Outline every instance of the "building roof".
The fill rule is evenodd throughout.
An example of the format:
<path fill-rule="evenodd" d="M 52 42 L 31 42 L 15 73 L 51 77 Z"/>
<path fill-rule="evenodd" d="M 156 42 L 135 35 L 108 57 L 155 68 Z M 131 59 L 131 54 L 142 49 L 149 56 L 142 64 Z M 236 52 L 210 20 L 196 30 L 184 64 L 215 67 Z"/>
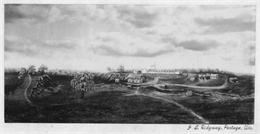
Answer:
<path fill-rule="evenodd" d="M 139 78 L 143 77 L 143 74 L 132 74 L 134 73 L 130 74 L 126 77 L 129 78 Z"/>

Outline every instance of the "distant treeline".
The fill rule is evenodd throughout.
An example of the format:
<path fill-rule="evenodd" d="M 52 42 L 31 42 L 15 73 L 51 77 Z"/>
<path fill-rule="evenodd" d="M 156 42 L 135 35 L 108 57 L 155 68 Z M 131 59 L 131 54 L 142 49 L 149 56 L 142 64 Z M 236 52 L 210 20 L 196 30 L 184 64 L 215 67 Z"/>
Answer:
<path fill-rule="evenodd" d="M 41 70 L 44 70 L 44 73 L 51 75 L 64 75 L 73 76 L 84 73 L 88 72 L 89 73 L 99 73 L 97 72 L 91 72 L 87 70 L 83 71 L 74 70 L 64 69 L 54 69 L 48 70 L 47 66 L 46 68 L 46 65 L 44 69 L 41 68 L 44 66 L 40 66 L 38 69 L 38 71 L 35 69 L 36 74 L 37 72 L 41 72 Z M 216 69 L 211 69 L 207 68 L 209 69 L 158 69 L 156 70 L 160 72 L 169 71 L 175 71 L 177 70 L 182 72 L 183 73 L 211 73 L 228 74 L 234 74 L 233 72 L 227 71 Z M 20 68 L 5 68 L 5 73 L 20 73 L 18 72 L 22 69 Z M 135 70 L 133 68 L 132 70 L 110 71 L 110 73 L 131 73 Z"/>
<path fill-rule="evenodd" d="M 20 69 L 18 68 L 6 68 L 4 69 L 5 73 L 19 73 Z"/>
<path fill-rule="evenodd" d="M 40 73 L 42 73 L 43 70 L 45 74 L 54 75 L 62 75 L 73 76 L 84 73 L 89 72 L 91 71 L 80 71 L 76 70 L 62 69 L 54 69 L 48 70 L 48 68 L 42 69 L 42 67 L 37 68 L 39 69 L 34 69 L 35 73 L 34 71 L 35 74 Z M 6 68 L 4 69 L 5 73 L 16 73 L 18 74 L 22 68 L 25 68 L 23 67 L 21 68 Z M 90 73 L 94 73 L 96 72 L 92 72 Z M 29 70 L 28 68 L 27 70 Z"/>

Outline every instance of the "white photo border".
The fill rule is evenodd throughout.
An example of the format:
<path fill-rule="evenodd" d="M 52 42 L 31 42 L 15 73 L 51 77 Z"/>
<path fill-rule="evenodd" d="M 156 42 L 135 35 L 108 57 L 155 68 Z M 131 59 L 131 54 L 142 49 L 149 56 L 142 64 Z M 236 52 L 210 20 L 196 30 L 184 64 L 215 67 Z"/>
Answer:
<path fill-rule="evenodd" d="M 154 133 L 170 134 L 177 133 L 227 133 L 251 133 L 259 133 L 259 114 L 260 116 L 259 109 L 259 78 L 259 14 L 259 1 L 255 0 L 248 1 L 240 0 L 227 0 L 223 1 L 215 0 L 182 0 L 140 0 L 142 1 L 135 0 L 131 1 L 125 0 L 108 0 L 110 1 L 102 0 L 85 0 L 87 1 L 79 0 L 36 0 L 38 1 L 30 0 L 3 0 L 0 5 L 1 13 L 1 34 L 0 38 L 2 43 L 1 48 L 1 90 L 2 88 L 1 97 L 1 124 L 0 128 L 1 133 L 9 133 L 7 134 L 16 133 L 114 133 L 145 133 L 149 134 Z M 214 131 L 196 130 L 188 131 L 187 129 L 189 125 L 195 126 L 197 124 L 131 124 L 86 124 L 72 123 L 74 124 L 66 123 L 59 124 L 57 123 L 5 123 L 4 120 L 4 55 L 4 4 L 18 4 L 16 3 L 23 4 L 145 4 L 158 5 L 156 4 L 165 5 L 171 4 L 176 5 L 255 5 L 257 10 L 256 13 L 256 53 L 255 88 L 255 94 L 254 125 L 248 125 L 253 127 L 253 131 L 222 131 L 218 132 Z M 223 124 L 219 124 L 213 125 L 210 126 L 224 126 Z M 238 125 L 234 124 L 233 126 L 239 126 L 244 127 L 244 125 Z"/>

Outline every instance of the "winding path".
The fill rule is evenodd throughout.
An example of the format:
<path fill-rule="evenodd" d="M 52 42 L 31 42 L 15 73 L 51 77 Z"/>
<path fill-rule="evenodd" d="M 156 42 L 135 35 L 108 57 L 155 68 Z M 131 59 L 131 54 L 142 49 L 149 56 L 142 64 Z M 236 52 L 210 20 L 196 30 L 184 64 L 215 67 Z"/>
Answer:
<path fill-rule="evenodd" d="M 227 83 L 226 81 L 223 85 L 219 86 L 196 86 L 192 85 L 178 84 L 166 84 L 172 86 L 176 86 L 187 87 L 192 88 L 207 89 L 222 89 L 227 87 Z"/>
<path fill-rule="evenodd" d="M 174 86 L 187 87 L 191 88 L 204 89 L 210 90 L 213 89 L 223 89 L 227 87 L 228 85 L 228 81 L 226 77 L 226 80 L 224 84 L 220 86 L 196 86 L 192 85 L 178 84 L 171 84 L 164 82 L 163 84 L 170 86 Z M 155 85 L 156 89 L 157 88 L 159 87 Z"/>
<path fill-rule="evenodd" d="M 144 83 L 131 83 L 127 82 L 123 84 L 134 86 L 138 86 L 143 87 L 152 86 L 156 85 L 159 81 L 159 77 L 155 77 L 154 80 Z"/>
<path fill-rule="evenodd" d="M 24 96 L 27 102 L 32 103 L 32 102 L 29 100 L 27 96 L 27 91 L 30 85 L 31 85 L 32 79 L 31 76 L 28 74 L 27 75 L 29 79 L 29 82 L 27 84 L 26 88 L 24 89 Z M 26 77 L 27 78 L 27 77 Z M 24 82 L 25 82 L 25 81 Z M 26 84 L 26 83 L 25 83 Z"/>
<path fill-rule="evenodd" d="M 16 90 L 12 96 L 10 97 L 16 100 L 23 101 L 25 101 L 29 103 L 33 103 L 28 99 L 27 92 L 27 91 L 31 84 L 32 80 L 31 76 L 30 76 L 28 73 L 26 77 L 25 77 L 23 82 L 21 86 L 17 89 Z"/>
<path fill-rule="evenodd" d="M 205 119 L 201 116 L 197 114 L 193 111 L 190 109 L 189 109 L 186 107 L 176 102 L 177 101 L 170 100 L 163 98 L 155 96 L 145 94 L 141 94 L 136 93 L 132 94 L 128 94 L 124 96 L 136 96 L 134 95 L 139 96 L 143 96 L 152 98 L 164 101 L 170 103 L 171 103 L 179 107 L 183 110 L 191 114 L 200 120 L 205 124 L 209 124 L 209 121 Z"/>

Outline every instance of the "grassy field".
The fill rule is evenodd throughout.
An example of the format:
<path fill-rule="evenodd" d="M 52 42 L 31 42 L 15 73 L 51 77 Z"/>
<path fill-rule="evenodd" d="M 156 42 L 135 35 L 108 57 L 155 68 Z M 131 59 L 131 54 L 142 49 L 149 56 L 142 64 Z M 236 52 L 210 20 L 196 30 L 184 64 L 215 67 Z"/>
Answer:
<path fill-rule="evenodd" d="M 200 123 L 202 122 L 177 106 L 158 100 L 152 99 L 148 97 L 136 96 L 123 96 L 128 93 L 132 91 L 117 85 L 112 85 L 108 86 L 104 86 L 101 85 L 102 89 L 98 89 L 94 92 L 87 94 L 86 95 L 85 99 L 80 99 L 74 98 L 80 95 L 74 91 L 55 94 L 51 96 L 34 101 L 36 105 L 31 106 L 29 105 L 21 104 L 11 101 L 5 100 L 5 122 L 31 122 L 36 123 L 40 122 L 49 123 L 62 123 L 66 122 L 79 123 L 176 123 L 174 124 L 183 123 Z"/>
<path fill-rule="evenodd" d="M 200 100 L 198 100 L 202 98 L 195 98 L 191 99 L 187 99 L 179 101 L 182 104 L 190 108 L 201 115 L 203 117 L 207 119 L 213 124 L 253 124 L 254 122 L 254 113 L 253 108 L 254 110 L 254 99 L 240 100 L 232 100 L 216 102 L 211 102 Z"/>
<path fill-rule="evenodd" d="M 195 85 L 200 86 L 220 86 L 224 84 L 226 80 L 226 76 L 220 75 L 219 74 L 219 78 L 215 80 L 213 79 L 214 80 L 201 81 L 195 84 Z"/>
<path fill-rule="evenodd" d="M 14 92 L 17 88 L 19 86 L 22 84 L 23 80 L 18 80 L 18 73 L 5 73 L 4 79 L 5 81 L 4 80 L 5 84 L 5 95 L 7 95 Z"/>
<path fill-rule="evenodd" d="M 214 90 L 205 92 L 193 91 L 195 93 L 190 96 L 185 96 L 185 92 L 192 90 L 191 88 L 180 87 L 176 87 L 176 90 L 168 92 L 164 92 L 154 88 L 144 88 L 138 92 L 147 95 L 147 96 L 134 95 L 136 88 L 127 88 L 126 86 L 113 84 L 96 84 L 94 90 L 85 94 L 85 99 L 79 99 L 80 93 L 72 90 L 69 83 L 73 76 L 51 76 L 52 79 L 58 82 L 62 89 L 58 92 L 41 97 L 33 100 L 33 105 L 29 105 L 24 103 L 5 99 L 5 122 L 11 122 L 46 123 L 119 123 L 155 123 L 162 124 L 166 123 L 175 124 L 198 124 L 203 122 L 199 119 L 185 110 L 174 104 L 164 100 L 174 101 L 193 111 L 200 116 L 208 120 L 210 124 L 254 124 L 254 98 L 239 99 L 240 96 L 254 95 L 254 76 L 239 76 L 239 84 L 229 84 L 227 88 L 219 90 Z M 238 99 L 216 99 L 216 96 L 204 96 L 209 93 L 235 94 L 239 96 Z M 177 78 L 176 76 L 171 77 L 167 76 L 167 81 L 185 81 L 185 77 L 181 77 Z M 9 79 L 15 79 L 14 75 L 5 75 L 6 79 L 5 85 L 10 85 L 12 81 Z M 10 92 L 13 88 L 5 88 L 5 92 Z M 163 99 L 155 99 L 154 96 Z M 223 82 L 221 78 L 219 82 Z"/>

